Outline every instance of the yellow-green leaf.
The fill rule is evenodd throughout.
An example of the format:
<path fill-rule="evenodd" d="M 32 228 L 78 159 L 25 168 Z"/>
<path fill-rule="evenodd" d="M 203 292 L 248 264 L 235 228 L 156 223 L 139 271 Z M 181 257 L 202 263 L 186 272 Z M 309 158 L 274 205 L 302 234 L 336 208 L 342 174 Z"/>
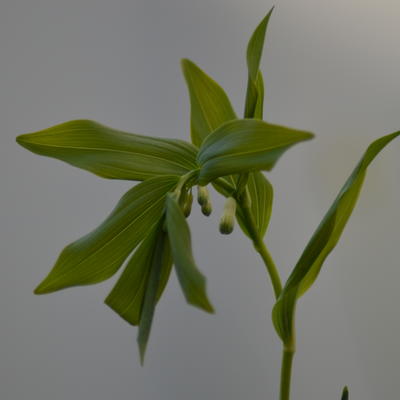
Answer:
<path fill-rule="evenodd" d="M 130 189 L 122 198 L 107 219 L 95 230 L 69 245 L 63 250 L 50 273 L 36 289 L 35 294 L 43 294 L 52 292 L 72 286 L 94 284 L 109 278 L 116 272 L 128 256 L 143 239 L 149 231 L 159 220 L 164 209 L 165 196 L 177 183 L 178 178 L 169 176 L 153 178 L 143 182 Z"/>
<path fill-rule="evenodd" d="M 172 195 L 168 193 L 166 201 L 166 218 L 168 235 L 171 247 L 176 273 L 187 302 L 208 312 L 213 312 L 213 308 L 206 294 L 206 280 L 197 267 L 193 258 L 190 231 L 183 213 L 178 203 Z"/>
<path fill-rule="evenodd" d="M 190 144 L 180 140 L 157 138 L 128 133 L 113 129 L 89 120 L 76 120 L 54 126 L 38 132 L 21 135 L 17 137 L 17 142 L 21 145 L 34 153 L 58 159 L 80 168 L 87 170 L 101 177 L 115 179 L 136 180 L 141 181 L 152 177 L 166 175 L 182 175 L 196 167 L 196 149 Z"/>
<path fill-rule="evenodd" d="M 191 108 L 191 136 L 192 142 L 199 147 L 207 136 L 223 123 L 236 118 L 236 116 L 228 97 L 223 89 L 209 76 L 190 60 L 182 59 L 182 68 L 189 92 Z"/>
<path fill-rule="evenodd" d="M 257 170 L 270 170 L 285 151 L 295 144 L 312 138 L 313 134 L 304 131 L 296 130 L 281 126 L 270 124 L 259 120 L 251 119 L 228 121 L 207 137 L 199 150 L 198 157 L 198 162 L 201 168 L 199 178 L 199 184 L 204 185 L 219 177 L 239 173 Z"/>
<path fill-rule="evenodd" d="M 293 337 L 293 321 L 297 299 L 309 289 L 317 277 L 325 260 L 329 254 L 334 248 L 338 242 L 347 222 L 350 217 L 355 206 L 366 174 L 367 169 L 370 164 L 378 154 L 387 144 L 400 135 L 400 131 L 380 138 L 375 141 L 369 146 L 361 159 L 344 185 L 330 208 L 315 232 L 288 279 L 283 290 L 274 307 L 273 312 L 273 321 L 276 329 L 279 335 L 285 343 L 289 342 Z"/>

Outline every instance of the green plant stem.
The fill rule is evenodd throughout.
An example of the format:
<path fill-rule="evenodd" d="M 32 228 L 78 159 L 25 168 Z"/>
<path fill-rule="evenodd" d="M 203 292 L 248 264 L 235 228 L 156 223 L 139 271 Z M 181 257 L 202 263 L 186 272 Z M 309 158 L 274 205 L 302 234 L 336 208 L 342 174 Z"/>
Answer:
<path fill-rule="evenodd" d="M 280 388 L 280 395 L 279 400 L 290 400 L 290 385 L 291 379 L 292 365 L 294 354 L 294 350 L 292 349 L 284 348 L 282 355 L 281 377 Z"/>
<path fill-rule="evenodd" d="M 275 295 L 276 298 L 278 298 L 282 290 L 281 280 L 275 264 L 267 248 L 258 232 L 251 210 L 251 205 L 248 193 L 246 190 L 239 195 L 226 181 L 219 179 L 218 182 L 230 195 L 234 196 L 239 204 L 243 212 L 245 225 L 253 242 L 255 248 L 262 258 L 269 274 Z M 288 347 L 284 347 L 282 357 L 280 392 L 280 400 L 290 400 L 290 388 L 292 365 L 295 350 L 294 339 L 293 340 L 293 344 Z"/>
<path fill-rule="evenodd" d="M 274 262 L 267 248 L 259 234 L 250 208 L 250 203 L 246 192 L 237 199 L 242 209 L 245 219 L 246 227 L 253 242 L 255 248 L 262 258 L 269 274 L 275 295 L 276 298 L 278 298 L 282 290 L 282 286 L 280 277 L 278 271 Z"/>

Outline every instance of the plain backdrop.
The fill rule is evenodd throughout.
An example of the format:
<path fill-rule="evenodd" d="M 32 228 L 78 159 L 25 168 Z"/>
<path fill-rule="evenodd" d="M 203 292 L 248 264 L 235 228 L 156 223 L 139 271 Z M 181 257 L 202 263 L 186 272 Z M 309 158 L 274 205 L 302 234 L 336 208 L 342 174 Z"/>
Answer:
<path fill-rule="evenodd" d="M 245 48 L 251 32 L 274 3 L 262 0 L 1 0 L 0 5 L 0 356 L 0 400 L 98 400 L 121 399 L 148 400 L 244 400 L 277 399 L 280 362 L 280 344 L 269 320 L 274 298 L 264 266 L 239 228 L 229 238 L 218 235 L 218 220 L 224 202 L 213 192 L 214 216 L 205 219 L 196 208 L 190 219 L 196 260 L 208 279 L 209 294 L 218 312 L 211 316 L 187 305 L 173 275 L 157 311 L 144 368 L 139 366 L 135 331 L 102 302 L 116 278 L 95 286 L 74 288 L 42 297 L 33 296 L 33 289 L 49 271 L 62 247 L 97 226 L 132 183 L 104 180 L 60 162 L 33 155 L 15 144 L 17 134 L 38 130 L 72 119 L 89 118 L 122 130 L 151 135 L 187 139 L 189 134 L 189 103 L 179 63 L 184 56 L 198 63 L 226 89 L 238 113 L 242 114 L 246 82 Z M 400 129 L 400 3 L 396 0 L 286 0 L 278 1 L 270 23 L 262 66 L 266 87 L 265 118 L 269 121 L 315 132 L 317 139 L 289 150 L 269 176 L 275 187 L 273 216 L 266 239 L 283 276 L 287 277 L 316 226 L 368 144 L 377 137 Z M 349 385 L 352 400 L 396 399 L 398 395 L 400 348 L 399 236 L 400 232 L 400 141 L 394 142 L 372 164 L 358 205 L 338 247 L 328 259 L 317 282 L 298 304 L 298 350 L 294 363 L 293 400 L 339 399 L 343 385 Z"/>

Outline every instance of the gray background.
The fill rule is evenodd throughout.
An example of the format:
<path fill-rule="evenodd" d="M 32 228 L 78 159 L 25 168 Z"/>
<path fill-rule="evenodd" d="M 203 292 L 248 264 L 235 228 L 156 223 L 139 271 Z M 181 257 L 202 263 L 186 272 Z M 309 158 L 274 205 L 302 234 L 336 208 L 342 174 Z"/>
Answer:
<path fill-rule="evenodd" d="M 116 278 L 96 286 L 77 288 L 37 298 L 31 292 L 49 270 L 62 247 L 99 224 L 131 184 L 104 180 L 54 160 L 41 158 L 15 145 L 14 136 L 76 118 L 90 118 L 122 130 L 167 137 L 188 138 L 190 108 L 179 64 L 180 57 L 192 58 L 226 88 L 238 112 L 242 111 L 246 77 L 244 51 L 251 32 L 273 3 L 267 0 L 122 0 L 2 0 L 0 8 L 0 175 L 1 179 L 0 362 L 0 400 L 212 399 L 277 399 L 281 346 L 271 325 L 272 290 L 260 260 L 238 228 L 230 238 L 217 235 L 217 223 L 223 202 L 213 193 L 215 215 L 207 220 L 196 210 L 191 218 L 196 259 L 208 278 L 210 296 L 218 312 L 213 317 L 186 305 L 174 275 L 157 312 L 145 367 L 139 366 L 135 331 L 102 303 Z M 286 1 L 278 1 L 269 29 L 263 67 L 266 84 L 266 117 L 269 121 L 314 131 L 318 138 L 287 153 L 270 176 L 276 191 L 274 211 L 267 240 L 285 278 L 332 200 L 368 143 L 378 136 L 400 129 L 399 106 L 400 82 L 400 6 L 398 0 Z M 394 142 L 372 166 L 359 203 L 336 251 L 328 260 L 316 284 L 298 306 L 298 344 L 293 381 L 293 400 L 338 399 L 343 384 L 350 385 L 352 400 L 394 399 L 398 397 L 400 316 L 399 269 L 400 142 Z"/>

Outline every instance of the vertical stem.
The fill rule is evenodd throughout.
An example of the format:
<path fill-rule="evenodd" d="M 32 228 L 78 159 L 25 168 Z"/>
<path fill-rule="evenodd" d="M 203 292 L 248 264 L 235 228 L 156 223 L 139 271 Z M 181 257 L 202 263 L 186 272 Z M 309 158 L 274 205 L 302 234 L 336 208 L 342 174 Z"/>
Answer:
<path fill-rule="evenodd" d="M 280 395 L 280 400 L 290 400 L 290 387 L 291 377 L 292 365 L 294 354 L 294 350 L 285 348 L 283 349 L 282 360 L 281 372 Z"/>

